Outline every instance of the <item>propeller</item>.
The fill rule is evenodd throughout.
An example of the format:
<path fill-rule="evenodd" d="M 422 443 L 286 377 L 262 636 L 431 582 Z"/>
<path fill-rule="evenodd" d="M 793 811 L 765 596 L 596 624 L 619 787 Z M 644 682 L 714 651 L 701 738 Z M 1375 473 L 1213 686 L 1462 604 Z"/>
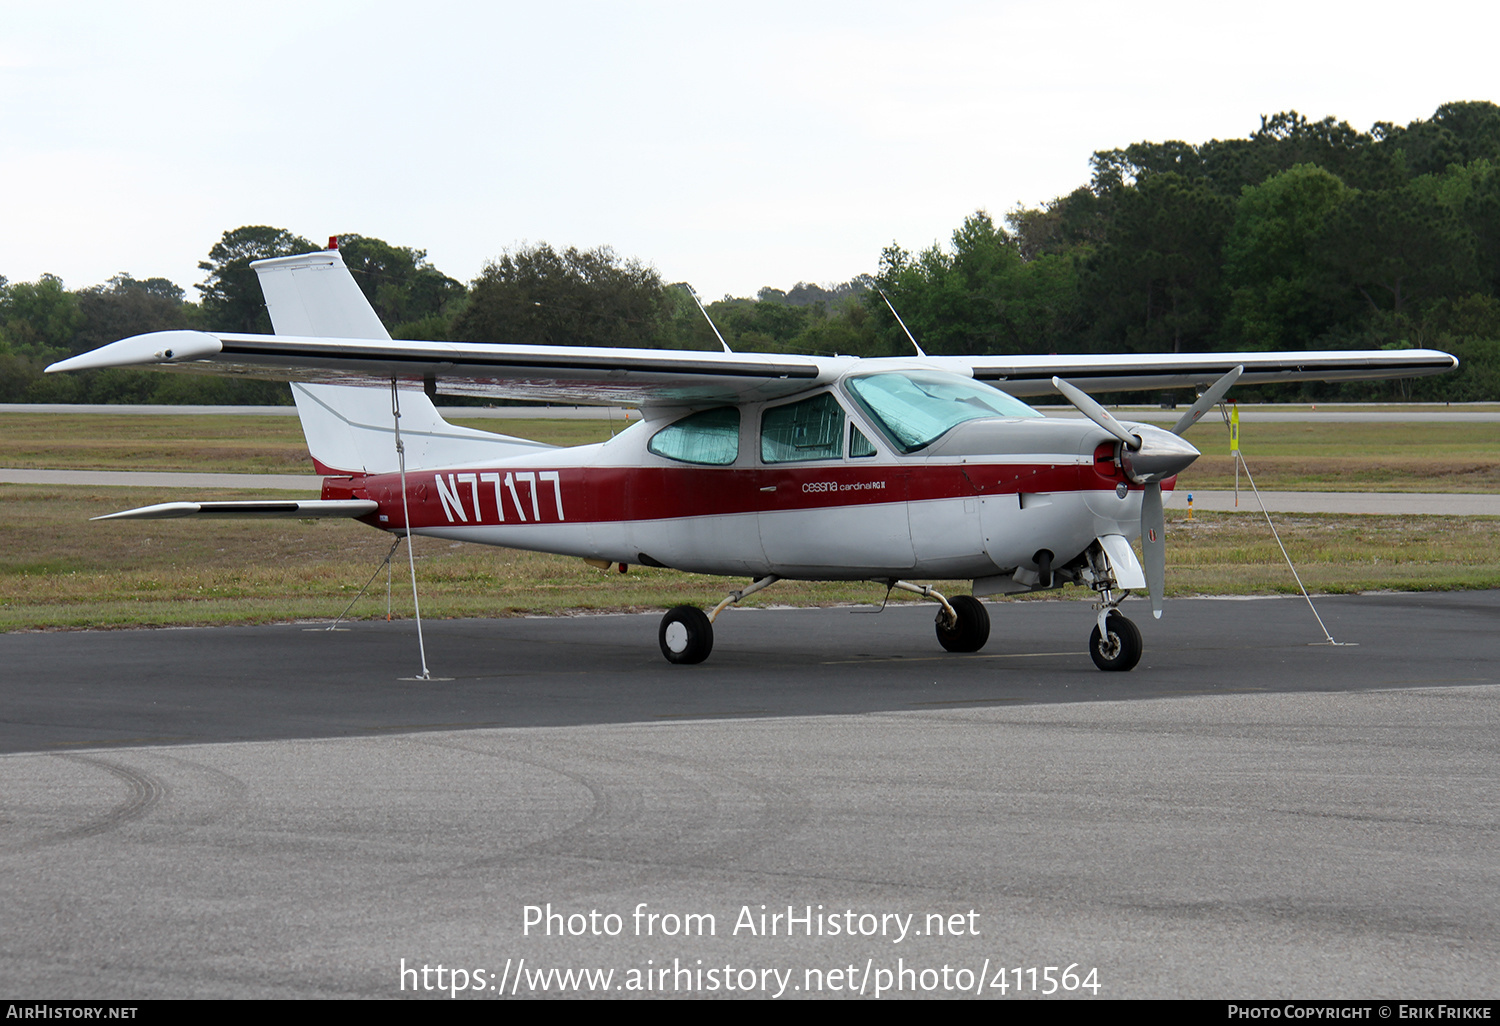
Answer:
<path fill-rule="evenodd" d="M 1186 468 L 1200 453 L 1190 444 L 1178 439 L 1216 404 L 1245 371 L 1241 364 L 1233 368 L 1213 383 L 1168 432 L 1144 425 L 1139 432 L 1131 432 L 1083 390 L 1059 377 L 1053 377 L 1052 384 L 1085 416 L 1123 443 L 1121 462 L 1127 476 L 1143 487 L 1141 511 L 1141 538 L 1144 571 L 1154 618 L 1161 618 L 1165 584 L 1165 525 L 1161 481 Z"/>
<path fill-rule="evenodd" d="M 1078 410 L 1103 429 L 1113 435 L 1134 452 L 1142 448 L 1142 437 L 1128 431 L 1119 421 L 1081 389 L 1054 375 L 1052 383 Z"/>
<path fill-rule="evenodd" d="M 1172 432 L 1180 436 L 1195 424 L 1210 409 L 1219 402 L 1230 387 L 1237 381 L 1244 371 L 1244 365 L 1239 365 L 1233 368 L 1202 393 L 1200 397 L 1173 427 Z"/>
<path fill-rule="evenodd" d="M 1144 570 L 1154 618 L 1161 619 L 1165 581 L 1165 532 L 1162 490 L 1159 482 L 1152 482 L 1145 486 L 1142 499 L 1141 524 L 1141 536 Z"/>

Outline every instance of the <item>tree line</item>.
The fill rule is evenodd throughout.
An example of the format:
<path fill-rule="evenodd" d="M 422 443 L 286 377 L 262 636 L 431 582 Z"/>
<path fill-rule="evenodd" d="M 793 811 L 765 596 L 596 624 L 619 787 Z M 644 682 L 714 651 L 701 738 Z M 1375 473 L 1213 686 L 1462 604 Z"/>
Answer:
<path fill-rule="evenodd" d="M 912 352 L 894 308 L 929 354 L 1103 353 L 1430 347 L 1454 352 L 1463 362 L 1459 374 L 1405 383 L 1312 384 L 1262 389 L 1267 397 L 1500 399 L 1500 107 L 1486 101 L 1444 104 L 1428 119 L 1358 131 L 1332 118 L 1312 122 L 1294 111 L 1268 116 L 1249 137 L 1197 144 L 1142 142 L 1093 154 L 1090 182 L 1046 204 L 1007 212 L 1000 223 L 982 209 L 967 217 L 946 242 L 912 252 L 895 241 L 880 253 L 875 271 L 837 285 L 762 289 L 753 297 L 724 297 L 707 305 L 715 325 L 735 350 L 871 356 Z M 422 250 L 345 234 L 339 247 L 355 278 L 394 338 L 718 350 L 719 343 L 685 283 L 666 284 L 654 268 L 604 247 L 556 249 L 545 243 L 507 250 L 466 286 L 431 266 Z M 136 333 L 173 328 L 260 332 L 271 330 L 250 261 L 318 248 L 285 229 L 254 225 L 226 232 L 204 260 L 196 303 L 171 281 L 118 274 L 105 284 L 69 291 L 51 275 L 29 283 L 0 283 L 0 401 L 145 402 L 284 402 L 287 390 L 279 384 L 126 371 L 43 377 L 45 363 Z"/>
<path fill-rule="evenodd" d="M 1103 353 L 1432 347 L 1454 352 L 1462 361 L 1461 373 L 1409 383 L 1312 384 L 1262 390 L 1275 396 L 1410 397 L 1457 400 L 1500 399 L 1500 108 L 1493 102 L 1444 104 L 1431 118 L 1403 126 L 1381 123 L 1364 133 L 1331 118 L 1313 122 L 1292 111 L 1265 118 L 1250 137 L 1200 144 L 1143 142 L 1093 154 L 1091 183 L 1038 208 L 1010 211 L 1002 228 L 981 210 L 967 219 L 946 245 L 913 254 L 895 244 L 883 253 L 877 280 L 930 353 Z M 891 337 L 890 317 L 872 305 L 876 323 Z"/>
<path fill-rule="evenodd" d="M 289 404 L 289 390 L 282 383 L 120 369 L 51 376 L 42 374 L 46 364 L 132 335 L 161 330 L 191 329 L 268 334 L 272 329 L 257 278 L 250 265 L 253 260 L 305 253 L 320 247 L 288 230 L 266 226 L 248 226 L 225 232 L 198 267 L 206 273 L 197 302 L 188 301 L 182 288 L 163 278 L 137 279 L 123 271 L 102 284 L 68 292 L 57 277 L 48 274 L 33 283 L 9 283 L 0 276 L 0 402 Z M 469 292 L 464 285 L 430 266 L 423 251 L 356 234 L 339 237 L 340 252 L 367 298 L 395 338 L 442 339 Z"/>

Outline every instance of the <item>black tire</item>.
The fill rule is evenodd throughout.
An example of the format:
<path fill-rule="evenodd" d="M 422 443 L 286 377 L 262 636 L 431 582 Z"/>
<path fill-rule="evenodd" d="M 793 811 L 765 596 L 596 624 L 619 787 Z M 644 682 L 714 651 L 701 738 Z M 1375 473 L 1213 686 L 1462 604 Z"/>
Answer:
<path fill-rule="evenodd" d="M 974 652 L 980 650 L 987 642 L 990 632 L 990 618 L 982 602 L 972 596 L 960 595 L 949 600 L 957 616 L 957 621 L 952 628 L 945 628 L 941 611 L 936 626 L 937 638 L 944 649 L 950 652 Z"/>
<path fill-rule="evenodd" d="M 700 608 L 689 606 L 679 606 L 670 610 L 663 616 L 659 630 L 659 642 L 662 653 L 668 661 L 675 664 L 688 665 L 700 663 L 708 657 L 713 648 L 713 628 L 708 616 Z"/>
<path fill-rule="evenodd" d="M 1117 612 L 1112 612 L 1107 616 L 1108 642 L 1103 638 L 1097 625 L 1093 629 L 1090 639 L 1090 654 L 1096 666 L 1103 671 L 1122 672 L 1131 670 L 1139 663 L 1143 650 L 1143 643 L 1140 631 L 1132 621 Z"/>

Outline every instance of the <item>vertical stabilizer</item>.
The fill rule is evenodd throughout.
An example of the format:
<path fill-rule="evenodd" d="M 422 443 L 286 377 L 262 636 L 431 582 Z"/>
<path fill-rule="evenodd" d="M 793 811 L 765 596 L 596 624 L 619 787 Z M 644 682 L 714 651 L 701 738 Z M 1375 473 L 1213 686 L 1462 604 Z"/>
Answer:
<path fill-rule="evenodd" d="M 276 335 L 389 340 L 390 336 L 335 249 L 254 262 Z M 294 383 L 292 389 L 308 446 L 320 474 L 394 473 L 399 466 L 395 448 L 390 388 Z M 542 443 L 451 425 L 444 420 L 426 394 L 419 389 L 401 389 L 401 431 L 408 469 L 492 462 L 552 447 Z"/>
<path fill-rule="evenodd" d="M 374 339 L 387 340 L 391 337 L 355 281 L 337 250 L 326 250 L 296 256 L 256 261 L 251 264 L 257 273 L 275 333 L 281 335 Z"/>

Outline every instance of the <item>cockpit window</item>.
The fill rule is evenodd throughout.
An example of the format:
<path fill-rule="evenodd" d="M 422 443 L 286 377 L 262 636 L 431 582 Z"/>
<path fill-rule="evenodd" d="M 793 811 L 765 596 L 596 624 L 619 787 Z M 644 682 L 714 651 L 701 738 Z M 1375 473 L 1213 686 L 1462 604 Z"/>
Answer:
<path fill-rule="evenodd" d="M 723 407 L 692 414 L 658 431 L 649 441 L 648 450 L 657 455 L 687 463 L 723 466 L 733 464 L 738 457 L 740 419 L 739 410 L 734 407 Z"/>
<path fill-rule="evenodd" d="M 969 420 L 990 417 L 1040 417 L 1039 413 L 1013 397 L 982 382 L 939 371 L 914 370 L 880 373 L 850 378 L 847 383 L 849 392 L 902 453 L 911 453 L 926 446 L 959 424 Z"/>
<path fill-rule="evenodd" d="M 842 458 L 844 412 L 837 399 L 831 393 L 825 392 L 806 400 L 766 409 L 762 414 L 761 445 L 762 460 L 767 463 Z"/>

